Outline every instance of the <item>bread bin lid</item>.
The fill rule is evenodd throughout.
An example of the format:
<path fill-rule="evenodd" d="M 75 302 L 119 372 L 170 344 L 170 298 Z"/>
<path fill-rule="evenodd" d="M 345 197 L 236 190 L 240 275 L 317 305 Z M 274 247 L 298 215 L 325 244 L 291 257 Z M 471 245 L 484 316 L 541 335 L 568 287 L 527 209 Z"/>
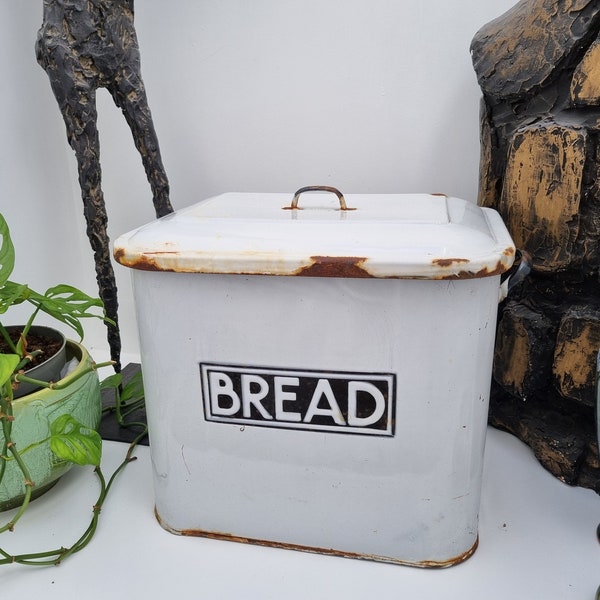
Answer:
<path fill-rule="evenodd" d="M 486 277 L 499 274 L 509 269 L 515 258 L 514 244 L 499 214 L 495 211 L 458 198 L 432 194 L 342 194 L 335 189 L 321 186 L 300 189 L 295 195 L 278 193 L 226 193 L 206 200 L 157 220 L 121 236 L 114 242 L 114 256 L 120 264 L 134 269 L 194 273 L 295 276 L 449 279 Z"/>

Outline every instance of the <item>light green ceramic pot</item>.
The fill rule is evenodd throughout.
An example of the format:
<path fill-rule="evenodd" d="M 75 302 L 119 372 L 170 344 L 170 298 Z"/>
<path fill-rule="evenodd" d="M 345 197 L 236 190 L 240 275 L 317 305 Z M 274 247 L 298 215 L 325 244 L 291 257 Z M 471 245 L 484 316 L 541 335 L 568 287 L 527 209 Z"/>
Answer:
<path fill-rule="evenodd" d="M 67 341 L 67 361 L 77 357 L 79 364 L 76 369 L 59 382 L 62 389 L 41 389 L 13 401 L 14 420 L 12 430 L 12 436 L 18 448 L 23 449 L 50 436 L 50 424 L 57 418 L 67 413 L 89 428 L 98 429 L 101 416 L 101 400 L 99 379 L 97 372 L 93 370 L 81 375 L 93 363 L 85 347 L 73 341 Z M 52 487 L 62 475 L 70 469 L 73 464 L 61 460 L 52 453 L 49 441 L 22 454 L 34 484 L 33 497 L 37 497 Z M 5 474 L 0 484 L 0 511 L 20 505 L 25 493 L 24 477 L 14 461 L 7 462 Z M 0 445 L 5 441 L 0 430 Z"/>

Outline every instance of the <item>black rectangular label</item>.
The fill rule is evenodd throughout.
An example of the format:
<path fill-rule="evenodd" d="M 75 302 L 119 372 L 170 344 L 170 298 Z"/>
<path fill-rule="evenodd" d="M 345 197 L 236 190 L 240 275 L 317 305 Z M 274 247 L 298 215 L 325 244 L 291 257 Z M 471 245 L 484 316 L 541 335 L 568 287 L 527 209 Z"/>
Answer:
<path fill-rule="evenodd" d="M 204 402 L 205 420 L 228 423 L 370 435 L 394 436 L 394 409 L 395 375 L 387 373 L 368 373 L 259 368 L 233 365 L 200 364 Z"/>

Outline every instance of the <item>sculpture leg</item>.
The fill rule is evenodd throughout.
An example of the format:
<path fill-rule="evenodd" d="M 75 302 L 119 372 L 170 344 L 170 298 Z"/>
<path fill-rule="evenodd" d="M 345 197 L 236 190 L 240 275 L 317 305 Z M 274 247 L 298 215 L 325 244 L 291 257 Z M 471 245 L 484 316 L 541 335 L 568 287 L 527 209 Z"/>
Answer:
<path fill-rule="evenodd" d="M 130 68 L 125 68 L 122 72 L 108 88 L 116 104 L 122 111 L 131 130 L 136 147 L 140 153 L 146 174 L 152 190 L 154 207 L 157 217 L 161 217 L 174 211 L 169 199 L 169 183 L 162 162 L 157 135 L 154 129 L 152 118 L 143 82 L 139 73 Z"/>
<path fill-rule="evenodd" d="M 114 321 L 115 325 L 107 324 L 107 338 L 109 343 L 111 358 L 115 363 L 115 371 L 120 372 L 120 361 L 121 343 L 118 322 L 118 309 L 117 288 L 111 259 L 107 229 L 108 221 L 101 184 L 101 172 L 99 152 L 99 139 L 96 121 L 95 87 L 88 85 L 74 85 L 67 89 L 64 82 L 77 80 L 64 77 L 54 80 L 51 75 L 51 83 L 66 125 L 68 140 L 76 155 L 88 237 L 94 254 L 99 294 L 104 303 L 107 316 Z"/>

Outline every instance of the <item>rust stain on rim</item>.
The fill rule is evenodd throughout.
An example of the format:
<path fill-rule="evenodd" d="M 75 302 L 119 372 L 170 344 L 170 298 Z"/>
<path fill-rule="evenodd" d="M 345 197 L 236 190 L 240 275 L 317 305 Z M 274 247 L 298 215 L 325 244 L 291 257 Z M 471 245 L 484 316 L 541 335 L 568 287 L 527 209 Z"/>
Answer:
<path fill-rule="evenodd" d="M 315 255 L 310 257 L 310 264 L 288 272 L 243 270 L 231 271 L 205 271 L 211 273 L 239 275 L 261 275 L 284 276 L 342 278 L 354 279 L 359 278 L 449 280 L 473 279 L 499 275 L 506 272 L 509 268 L 510 259 L 514 257 L 516 251 L 512 246 L 501 252 L 501 258 L 492 267 L 485 267 L 477 271 L 468 270 L 470 259 L 449 257 L 432 259 L 431 264 L 435 270 L 431 274 L 378 276 L 367 268 L 368 257 Z M 124 249 L 118 247 L 114 252 L 114 257 L 121 265 L 138 270 L 189 273 L 206 272 L 179 264 L 177 259 L 181 252 L 176 251 L 162 251 L 154 253 L 141 253 L 133 258 L 127 258 Z M 164 258 L 173 265 L 165 267 Z M 456 270 L 462 266 L 462 270 Z"/>
<path fill-rule="evenodd" d="M 175 271 L 175 268 L 164 268 L 158 264 L 154 257 L 156 255 L 163 256 L 168 255 L 173 256 L 177 256 L 179 253 L 175 251 L 171 252 L 163 251 L 154 255 L 149 253 L 143 253 L 137 256 L 132 260 L 126 258 L 125 250 L 121 248 L 116 248 L 113 254 L 116 261 L 120 264 L 127 267 L 139 270 L 150 271 Z"/>
<path fill-rule="evenodd" d="M 516 252 L 514 247 L 509 247 L 502 250 L 501 257 L 493 267 L 486 267 L 476 271 L 461 270 L 459 272 L 446 275 L 441 275 L 436 279 L 467 279 L 488 277 L 503 274 L 510 268 L 509 264 L 514 257 Z M 439 258 L 432 261 L 432 265 L 443 270 L 450 269 L 459 265 L 464 265 L 470 262 L 467 258 Z"/>
<path fill-rule="evenodd" d="M 364 554 L 328 548 L 322 548 L 296 544 L 238 536 L 228 533 L 215 532 L 191 529 L 179 530 L 171 528 L 163 521 L 155 507 L 154 512 L 157 520 L 164 529 L 173 534 L 189 537 L 199 537 L 223 541 L 227 541 L 274 548 L 334 556 L 338 557 L 389 563 L 398 565 L 422 568 L 447 568 L 461 563 L 473 555 L 479 545 L 478 535 L 473 545 L 469 550 L 457 556 L 442 561 L 428 560 L 414 562 L 398 558 L 369 554 Z"/>
<path fill-rule="evenodd" d="M 364 263 L 368 260 L 367 257 L 311 256 L 309 265 L 281 275 L 313 277 L 364 278 L 372 278 L 375 277 L 364 268 Z M 126 258 L 126 253 L 121 247 L 114 250 L 114 259 L 123 266 L 139 270 L 148 271 L 183 272 L 196 272 L 192 269 L 182 269 L 177 266 L 177 257 L 179 253 L 175 251 L 171 252 L 163 251 L 156 253 L 143 253 L 137 256 L 133 260 Z M 277 275 L 277 273 L 259 272 L 245 272 L 242 270 L 226 274 L 250 275 Z M 173 263 L 173 267 L 166 267 L 162 265 L 160 259 L 167 256 Z"/>
<path fill-rule="evenodd" d="M 298 270 L 293 274 L 297 276 L 319 277 L 358 278 L 371 278 L 374 276 L 364 268 L 364 263 L 368 260 L 367 257 L 348 257 L 326 256 L 310 256 L 311 264 Z"/>
<path fill-rule="evenodd" d="M 448 268 L 458 264 L 462 264 L 471 262 L 467 259 L 463 258 L 441 258 L 437 259 L 434 259 L 432 262 L 433 265 L 438 266 L 444 268 Z"/>

